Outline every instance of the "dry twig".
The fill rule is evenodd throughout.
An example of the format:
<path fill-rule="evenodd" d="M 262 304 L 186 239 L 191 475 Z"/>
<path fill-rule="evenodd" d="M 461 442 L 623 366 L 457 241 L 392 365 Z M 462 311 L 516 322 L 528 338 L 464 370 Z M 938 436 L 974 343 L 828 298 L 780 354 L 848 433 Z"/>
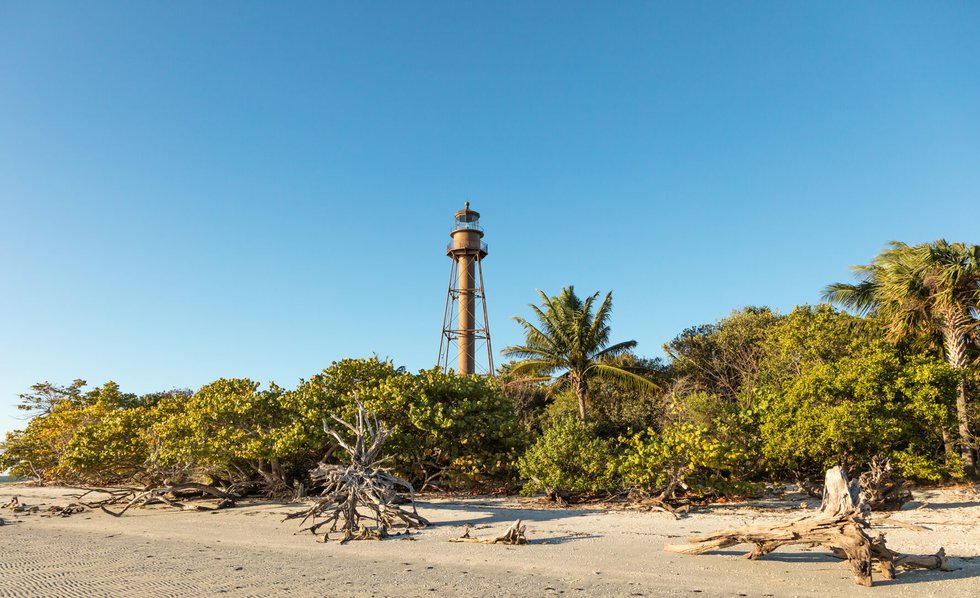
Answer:
<path fill-rule="evenodd" d="M 483 539 L 473 538 L 469 536 L 469 529 L 468 527 L 463 536 L 456 538 L 451 538 L 449 542 L 464 542 L 494 544 L 523 545 L 527 543 L 525 532 L 526 526 L 522 525 L 522 520 L 518 519 L 507 531 L 504 535 L 490 539 Z"/>

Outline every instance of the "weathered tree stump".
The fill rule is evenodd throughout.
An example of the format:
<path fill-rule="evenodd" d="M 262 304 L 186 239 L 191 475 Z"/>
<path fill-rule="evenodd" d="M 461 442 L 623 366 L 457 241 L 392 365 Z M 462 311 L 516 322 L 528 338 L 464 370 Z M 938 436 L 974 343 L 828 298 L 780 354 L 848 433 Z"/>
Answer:
<path fill-rule="evenodd" d="M 851 567 L 854 581 L 860 585 L 871 586 L 873 561 L 877 561 L 884 579 L 894 579 L 896 567 L 951 570 L 943 548 L 936 555 L 926 556 L 903 555 L 886 548 L 884 535 L 880 533 L 873 539 L 869 534 L 868 509 L 861 497 L 858 484 L 850 481 L 838 466 L 826 472 L 822 504 L 818 515 L 768 527 L 762 526 L 749 526 L 726 529 L 693 537 L 684 545 L 665 545 L 665 550 L 685 554 L 695 555 L 740 544 L 752 544 L 755 548 L 744 556 L 750 559 L 757 559 L 782 546 L 789 545 L 819 545 L 830 549 L 833 554 L 847 560 Z"/>
<path fill-rule="evenodd" d="M 350 430 L 354 436 L 354 442 L 348 443 L 323 420 L 323 428 L 350 455 L 350 465 L 322 464 L 310 472 L 313 481 L 323 483 L 324 489 L 311 507 L 303 511 L 288 515 L 284 520 L 302 517 L 301 525 L 312 518 L 314 524 L 300 530 L 315 533 L 326 524 L 331 526 L 322 539 L 327 541 L 331 532 L 342 530 L 341 543 L 362 539 L 382 539 L 388 536 L 391 529 L 400 522 L 406 529 L 426 527 L 430 523 L 416 511 L 413 486 L 380 466 L 380 451 L 391 432 L 367 414 L 362 404 L 358 402 L 358 417 L 356 427 L 332 414 L 332 419 Z M 403 487 L 410 495 L 411 511 L 400 509 L 397 487 Z M 316 522 L 317 517 L 325 517 L 324 521 Z"/>

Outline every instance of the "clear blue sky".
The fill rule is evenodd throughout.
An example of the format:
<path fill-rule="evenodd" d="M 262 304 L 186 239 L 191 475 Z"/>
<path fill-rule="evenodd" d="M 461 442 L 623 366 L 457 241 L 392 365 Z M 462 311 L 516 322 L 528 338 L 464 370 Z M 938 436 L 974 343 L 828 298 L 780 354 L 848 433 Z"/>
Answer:
<path fill-rule="evenodd" d="M 593 2 L 323 2 L 278 4 L 251 2 L 7 2 L 0 3 L 0 432 L 23 425 L 12 406 L 34 381 L 115 380 L 133 393 L 199 385 L 220 377 L 245 376 L 290 386 L 344 356 L 385 355 L 415 371 L 435 363 L 449 263 L 444 252 L 453 213 L 468 199 L 482 214 L 491 251 L 484 268 L 496 348 L 521 340 L 512 314 L 525 314 L 537 287 L 551 293 L 572 282 L 581 292 L 614 290 L 613 340 L 637 339 L 641 355 L 662 355 L 660 346 L 687 326 L 714 321 L 736 307 L 765 304 L 784 310 L 817 300 L 824 284 L 849 278 L 848 266 L 869 261 L 890 239 L 980 241 L 980 4 L 973 2 Z"/>

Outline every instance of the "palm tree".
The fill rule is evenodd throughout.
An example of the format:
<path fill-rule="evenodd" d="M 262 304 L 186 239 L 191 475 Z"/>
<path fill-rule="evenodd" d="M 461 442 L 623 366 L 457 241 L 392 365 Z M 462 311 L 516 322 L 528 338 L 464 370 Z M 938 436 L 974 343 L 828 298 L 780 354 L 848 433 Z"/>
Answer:
<path fill-rule="evenodd" d="M 632 370 L 610 363 L 613 358 L 630 352 L 638 344 L 633 340 L 609 345 L 610 328 L 608 322 L 612 308 L 612 293 L 608 294 L 599 306 L 593 311 L 599 292 L 583 300 L 576 296 L 573 286 L 567 286 L 556 297 L 550 297 L 538 289 L 543 306 L 529 305 L 539 321 L 538 327 L 518 316 L 513 317 L 524 329 L 526 337 L 524 345 L 507 347 L 503 351 L 504 355 L 522 359 L 511 366 L 511 373 L 526 380 L 552 382 L 549 388 L 553 391 L 571 387 L 578 398 L 580 418 L 584 423 L 589 401 L 588 394 L 590 378 L 601 378 L 619 382 L 641 389 L 656 389 L 657 385 Z"/>
<path fill-rule="evenodd" d="M 909 338 L 941 338 L 940 349 L 950 366 L 959 373 L 958 393 L 956 407 L 963 465 L 966 471 L 972 475 L 976 467 L 967 412 L 966 380 L 969 364 L 968 343 L 977 334 L 980 302 L 980 246 L 939 241 L 911 246 L 895 241 L 869 264 L 853 267 L 860 281 L 856 284 L 839 283 L 830 285 L 824 291 L 824 299 L 854 309 L 860 313 L 878 315 L 886 325 L 889 339 L 894 342 Z"/>

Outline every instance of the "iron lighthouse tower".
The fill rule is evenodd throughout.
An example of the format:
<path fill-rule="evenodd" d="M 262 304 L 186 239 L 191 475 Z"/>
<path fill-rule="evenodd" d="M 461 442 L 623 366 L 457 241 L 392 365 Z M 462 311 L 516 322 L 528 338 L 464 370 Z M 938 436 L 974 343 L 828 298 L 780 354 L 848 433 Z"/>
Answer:
<path fill-rule="evenodd" d="M 482 262 L 488 253 L 488 245 L 482 240 L 484 233 L 479 223 L 480 214 L 470 209 L 468 201 L 463 210 L 454 213 L 454 227 L 450 234 L 451 239 L 446 249 L 447 256 L 452 259 L 439 355 L 439 367 L 448 372 L 453 355 L 453 348 L 455 344 L 457 365 L 456 371 L 460 376 L 480 373 L 492 376 L 494 372 L 491 344 L 483 280 Z M 484 347 L 486 351 L 486 368 L 477 369 L 477 353 L 481 354 Z"/>

